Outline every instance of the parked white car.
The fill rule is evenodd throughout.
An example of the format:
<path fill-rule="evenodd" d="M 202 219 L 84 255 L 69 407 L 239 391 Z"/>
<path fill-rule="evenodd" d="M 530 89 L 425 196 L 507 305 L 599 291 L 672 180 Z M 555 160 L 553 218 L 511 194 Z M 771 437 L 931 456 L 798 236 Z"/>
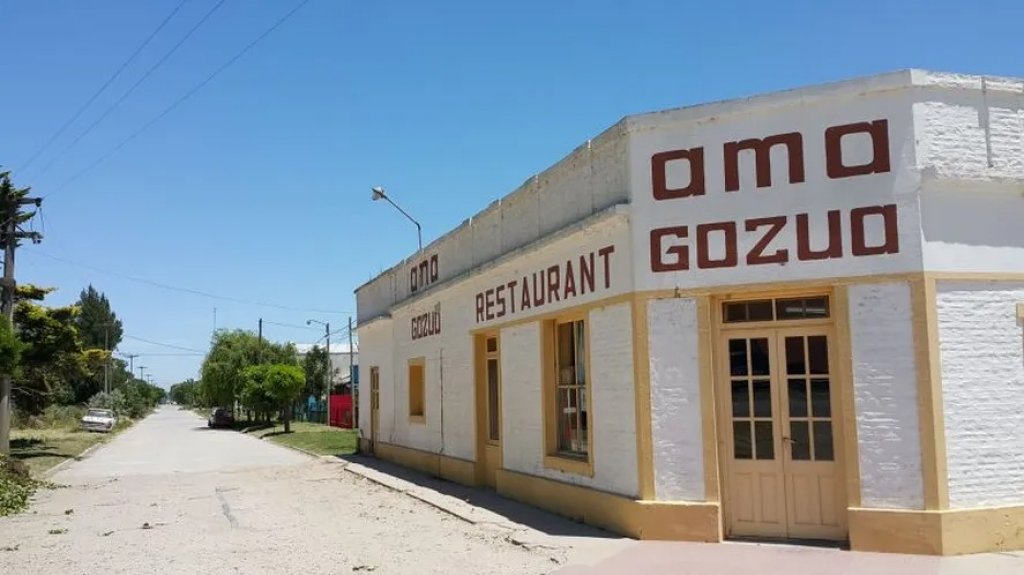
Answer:
<path fill-rule="evenodd" d="M 86 431 L 110 432 L 118 422 L 113 410 L 105 409 L 90 408 L 87 413 L 81 420 L 81 428 Z"/>

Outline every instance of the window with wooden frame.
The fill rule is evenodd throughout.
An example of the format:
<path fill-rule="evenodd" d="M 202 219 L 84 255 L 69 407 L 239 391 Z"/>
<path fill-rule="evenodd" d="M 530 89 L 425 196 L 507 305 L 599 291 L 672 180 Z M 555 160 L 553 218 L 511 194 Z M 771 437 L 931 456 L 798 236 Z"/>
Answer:
<path fill-rule="evenodd" d="M 587 324 L 583 317 L 572 317 L 549 322 L 545 335 L 545 363 L 548 367 L 545 385 L 545 423 L 547 442 L 546 466 L 572 472 L 592 475 L 591 456 L 591 430 L 589 394 L 590 384 Z"/>
<path fill-rule="evenodd" d="M 419 422 L 425 421 L 425 362 L 424 358 L 409 359 L 408 368 L 408 400 L 410 421 Z"/>

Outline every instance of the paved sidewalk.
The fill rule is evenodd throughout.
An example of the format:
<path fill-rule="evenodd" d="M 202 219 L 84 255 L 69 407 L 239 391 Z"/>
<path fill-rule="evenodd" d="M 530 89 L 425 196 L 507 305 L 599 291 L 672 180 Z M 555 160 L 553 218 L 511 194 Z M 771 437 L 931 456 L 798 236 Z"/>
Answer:
<path fill-rule="evenodd" d="M 551 573 L 558 575 L 619 575 L 623 573 L 641 573 L 645 575 L 735 575 L 755 573 L 759 575 L 814 573 L 834 575 L 1024 575 L 1024 552 L 1006 552 L 953 557 L 938 557 L 854 552 L 833 548 L 786 544 L 731 542 L 712 544 L 632 540 L 570 521 L 566 519 L 502 497 L 490 491 L 467 487 L 438 479 L 374 458 L 354 456 L 344 458 L 346 470 L 425 502 L 473 524 L 507 533 L 507 539 L 525 547 L 548 553 L 562 565 Z"/>

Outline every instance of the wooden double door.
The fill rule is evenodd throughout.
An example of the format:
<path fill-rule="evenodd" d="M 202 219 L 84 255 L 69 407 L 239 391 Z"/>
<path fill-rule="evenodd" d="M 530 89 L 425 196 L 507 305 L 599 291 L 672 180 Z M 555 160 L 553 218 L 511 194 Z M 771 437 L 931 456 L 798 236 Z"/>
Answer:
<path fill-rule="evenodd" d="M 844 484 L 838 459 L 841 451 L 836 429 L 841 420 L 832 340 L 829 329 L 824 327 L 724 330 L 720 339 L 721 409 L 726 447 L 725 452 L 727 534 L 734 537 L 802 538 L 839 540 L 847 537 Z"/>

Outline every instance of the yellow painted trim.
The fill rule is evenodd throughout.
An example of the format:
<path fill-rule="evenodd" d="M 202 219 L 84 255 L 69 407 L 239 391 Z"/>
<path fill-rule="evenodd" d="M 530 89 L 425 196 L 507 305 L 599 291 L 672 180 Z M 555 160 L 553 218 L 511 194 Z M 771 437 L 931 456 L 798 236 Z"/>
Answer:
<path fill-rule="evenodd" d="M 910 283 L 916 365 L 921 456 L 925 510 L 940 510 L 949 508 L 946 442 L 944 427 L 944 409 L 942 395 L 935 289 L 935 279 L 924 277 Z"/>
<path fill-rule="evenodd" d="M 652 424 L 652 403 L 650 381 L 650 366 L 649 335 L 647 303 L 648 299 L 644 295 L 639 295 L 632 300 L 631 310 L 632 322 L 634 377 L 634 388 L 637 466 L 639 495 L 640 500 L 652 500 L 656 498 L 654 475 Z"/>
<path fill-rule="evenodd" d="M 713 341 L 713 335 L 716 329 L 712 311 L 712 304 L 710 296 L 701 296 L 696 299 L 698 338 L 699 380 L 702 426 L 704 479 L 705 483 L 705 499 L 712 502 L 721 501 L 721 491 L 719 475 L 719 459 L 715 403 L 716 399 L 714 368 L 715 355 Z"/>
<path fill-rule="evenodd" d="M 1019 320 L 1024 320 L 1024 303 L 1018 303 L 1016 307 L 1016 312 L 1018 321 Z"/>
<path fill-rule="evenodd" d="M 426 425 L 426 419 L 424 415 L 410 415 L 408 419 L 409 423 L 411 424 Z"/>
<path fill-rule="evenodd" d="M 426 362 L 425 357 L 420 356 L 415 358 L 408 359 L 406 372 L 407 402 L 408 419 L 410 423 L 419 424 L 425 424 L 425 420 L 427 412 L 427 383 Z M 419 367 L 422 375 L 422 381 L 420 387 L 422 395 L 420 402 L 422 406 L 422 413 L 415 414 L 412 410 L 413 402 L 412 367 Z"/>
<path fill-rule="evenodd" d="M 462 484 L 472 486 L 476 484 L 476 467 L 475 462 L 462 459 L 382 442 L 377 442 L 375 446 L 375 456 L 381 459 L 431 475 Z"/>
<path fill-rule="evenodd" d="M 588 477 L 593 477 L 594 473 L 593 467 L 589 460 L 577 459 L 555 455 L 545 455 L 543 459 L 543 464 L 545 468 Z"/>
<path fill-rule="evenodd" d="M 700 503 L 640 501 L 596 490 L 506 470 L 498 470 L 497 490 L 499 494 L 585 523 L 631 537 L 642 539 L 659 539 L 716 542 L 721 540 L 720 511 L 717 503 Z"/>
<path fill-rule="evenodd" d="M 924 277 L 935 280 L 985 281 L 1024 281 L 1024 273 L 1018 272 L 924 272 Z"/>
<path fill-rule="evenodd" d="M 938 555 L 956 555 L 974 553 L 1007 551 L 1024 549 L 1024 512 L 1024 506 L 954 510 L 892 510 L 853 508 L 848 510 L 851 550 L 865 551 Z"/>
<path fill-rule="evenodd" d="M 480 485 L 487 485 L 486 456 L 485 451 L 486 447 L 484 423 L 486 418 L 486 401 L 481 389 L 485 382 L 486 339 L 489 333 L 479 333 L 473 335 L 474 343 L 474 405 L 475 412 L 474 423 L 475 451 L 475 484 Z"/>
<path fill-rule="evenodd" d="M 861 503 L 861 494 L 859 464 L 859 443 L 856 420 L 853 368 L 852 335 L 849 318 L 849 297 L 848 286 L 837 286 L 833 291 L 831 304 L 835 321 L 834 337 L 836 342 L 833 347 L 837 365 L 838 387 L 841 411 L 839 420 L 841 432 L 840 436 L 842 443 L 841 448 L 843 455 L 842 463 L 844 467 L 846 486 L 846 499 L 848 507 L 859 507 Z"/>
<path fill-rule="evenodd" d="M 543 464 L 545 468 L 592 477 L 594 473 L 594 427 L 592 402 L 593 388 L 593 373 L 591 369 L 591 321 L 589 313 L 592 309 L 588 308 L 557 315 L 541 323 L 542 336 L 541 359 L 543 382 L 541 411 L 544 429 L 543 440 Z M 557 324 L 580 320 L 584 321 L 584 365 L 587 412 L 587 456 L 585 460 L 568 457 L 558 453 L 557 428 L 557 380 L 555 350 Z"/>

